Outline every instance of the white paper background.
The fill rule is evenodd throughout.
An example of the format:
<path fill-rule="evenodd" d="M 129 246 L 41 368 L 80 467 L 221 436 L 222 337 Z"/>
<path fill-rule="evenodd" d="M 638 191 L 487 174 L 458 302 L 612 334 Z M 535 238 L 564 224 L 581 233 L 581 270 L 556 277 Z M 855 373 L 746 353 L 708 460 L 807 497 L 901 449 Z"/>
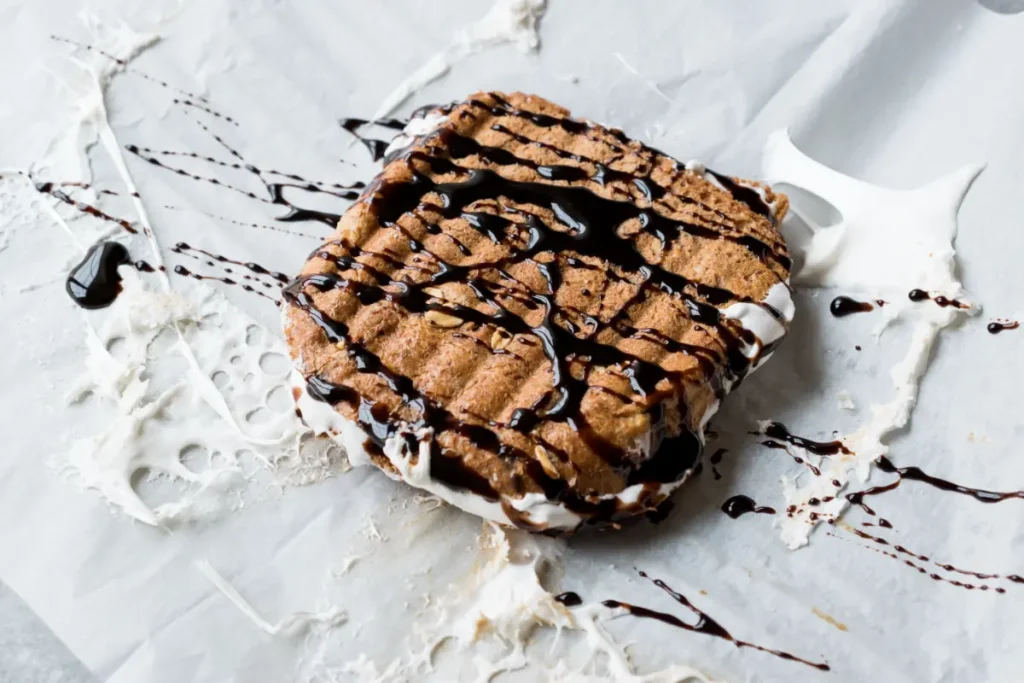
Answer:
<path fill-rule="evenodd" d="M 986 311 L 941 338 L 909 430 L 895 438 L 892 459 L 967 484 L 1003 490 L 1024 488 L 1019 400 L 1021 332 L 985 333 L 989 317 L 1024 315 L 1020 302 L 1024 163 L 1024 17 L 993 14 L 970 0 L 849 2 L 612 2 L 551 0 L 536 57 L 505 47 L 471 57 L 406 104 L 403 110 L 485 89 L 536 91 L 594 119 L 614 124 L 681 158 L 699 157 L 724 172 L 756 175 L 766 134 L 786 125 L 804 152 L 847 173 L 893 187 L 914 188 L 971 161 L 989 162 L 962 209 L 957 245 L 964 284 Z M 304 645 L 257 631 L 194 567 L 205 557 L 270 621 L 328 604 L 341 605 L 351 619 L 330 638 L 330 658 L 342 662 L 364 653 L 383 663 L 400 654 L 423 596 L 462 578 L 474 562 L 479 521 L 452 510 L 427 511 L 407 489 L 372 471 L 355 470 L 316 486 L 294 490 L 208 525 L 162 532 L 133 523 L 46 467 L 48 456 L 65 452 L 72 438 L 94 433 L 105 417 L 98 407 L 67 408 L 66 388 L 83 370 L 82 315 L 63 293 L 63 266 L 76 253 L 64 234 L 37 212 L 15 213 L 23 186 L 3 185 L 0 320 L 0 434 L 0 578 L 12 586 L 99 677 L 119 681 L 278 681 L 291 679 Z M 782 453 L 758 448 L 742 434 L 758 419 L 780 419 L 798 434 L 821 437 L 855 428 L 871 402 L 888 399 L 888 368 L 905 350 L 905 330 L 889 330 L 876 345 L 871 315 L 835 320 L 826 313 L 832 294 L 802 292 L 792 338 L 728 403 L 715 427 L 729 447 L 719 482 L 705 474 L 682 490 L 672 517 L 658 526 L 640 524 L 624 533 L 584 534 L 570 540 L 561 587 L 593 600 L 616 598 L 672 612 L 675 603 L 636 576 L 633 566 L 663 577 L 742 639 L 831 663 L 828 674 L 654 622 L 624 619 L 611 624 L 644 670 L 681 662 L 722 680 L 1012 681 L 1020 676 L 1021 586 L 1008 585 L 1007 595 L 979 594 L 932 581 L 899 563 L 818 530 L 806 550 L 786 551 L 766 515 L 729 520 L 717 507 L 735 492 L 780 507 L 779 474 L 798 470 Z M 395 84 L 488 8 L 468 1 L 439 3 L 197 2 L 134 9 L 134 3 L 97 2 L 97 14 L 165 37 L 132 65 L 187 89 L 198 89 L 242 125 L 226 131 L 249 159 L 324 180 L 367 178 L 373 169 L 337 124 L 338 117 L 369 115 Z M 72 150 L 47 149 L 69 119 L 72 99 L 46 72 L 70 52 L 47 38 L 53 33 L 90 41 L 74 2 L 11 3 L 0 11 L 1 167 L 26 167 L 49 155 L 63 168 Z M 989 506 L 910 483 L 874 502 L 909 548 L 979 572 L 1024 573 L 1024 534 L 1019 500 Z M 292 273 L 315 242 L 159 211 L 164 202 L 226 215 L 269 219 L 264 208 L 130 160 L 130 167 L 165 245 L 183 239 Z M 112 125 L 121 142 L 194 149 L 210 145 L 169 103 L 170 93 L 124 74 L 107 93 Z M 232 289 L 225 294 L 273 330 L 277 309 Z M 671 105 L 621 66 L 616 51 L 665 92 Z M 849 414 L 835 404 L 837 390 L 848 389 L 862 412 Z M 97 180 L 113 187 L 117 177 L 97 158 Z M 842 632 L 814 615 L 817 608 L 848 627 Z M 363 557 L 345 575 L 332 578 L 350 555 Z M 388 540 L 368 537 L 368 518 Z"/>

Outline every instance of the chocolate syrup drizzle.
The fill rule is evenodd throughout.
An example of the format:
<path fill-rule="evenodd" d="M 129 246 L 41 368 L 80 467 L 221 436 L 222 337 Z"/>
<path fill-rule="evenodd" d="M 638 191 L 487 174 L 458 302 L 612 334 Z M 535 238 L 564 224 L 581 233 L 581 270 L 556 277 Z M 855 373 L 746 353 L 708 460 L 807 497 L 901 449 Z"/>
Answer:
<path fill-rule="evenodd" d="M 880 471 L 897 475 L 898 479 L 888 485 L 873 487 L 856 495 L 863 496 L 877 495 L 896 488 L 905 480 L 918 481 L 939 489 L 968 496 L 982 503 L 997 503 L 1013 499 L 1024 499 L 1024 490 L 1004 492 L 1000 492 L 964 486 L 926 473 L 917 467 L 911 466 L 899 468 L 883 456 L 876 460 L 876 465 Z"/>
<path fill-rule="evenodd" d="M 73 198 L 63 190 L 59 189 L 59 185 L 51 182 L 36 184 L 36 190 L 41 193 L 49 195 L 85 214 L 98 218 L 105 221 L 114 223 L 131 234 L 138 234 L 138 229 L 129 221 L 109 214 L 96 207 Z"/>
<path fill-rule="evenodd" d="M 759 257 L 789 267 L 782 245 L 763 243 L 727 224 L 708 219 L 714 228 L 673 220 L 655 210 L 656 201 L 668 192 L 646 177 L 629 176 L 642 196 L 626 201 L 606 198 L 583 186 L 509 180 L 490 169 L 471 169 L 456 163 L 471 155 L 496 166 L 517 165 L 532 168 L 542 180 L 589 180 L 600 185 L 616 171 L 601 167 L 592 173 L 578 166 L 545 166 L 445 129 L 431 136 L 445 145 L 433 155 L 410 149 L 403 156 L 411 173 L 410 181 L 380 180 L 367 190 L 366 201 L 382 225 L 406 235 L 410 251 L 426 255 L 433 265 L 422 282 L 400 281 L 357 259 L 360 249 L 345 242 L 343 256 L 322 249 L 314 255 L 335 262 L 341 273 L 300 277 L 284 290 L 285 300 L 308 314 L 332 343 L 341 344 L 360 372 L 376 375 L 420 415 L 406 428 L 384 406 L 369 404 L 355 391 L 314 375 L 309 381 L 309 395 L 332 404 L 349 402 L 379 452 L 388 436 L 402 436 L 412 453 L 419 449 L 410 434 L 425 428 L 433 430 L 431 476 L 456 488 L 465 488 L 493 501 L 499 497 L 490 485 L 437 445 L 439 433 L 448 429 L 468 437 L 478 448 L 496 451 L 510 462 L 518 462 L 549 499 L 559 501 L 591 521 L 617 519 L 625 512 L 619 500 L 577 495 L 565 481 L 548 476 L 532 457 L 502 442 L 500 430 L 513 430 L 528 435 L 541 420 L 566 422 L 631 485 L 641 483 L 650 486 L 638 509 L 644 510 L 660 484 L 674 482 L 696 463 L 702 446 L 690 431 L 664 441 L 648 460 L 636 466 L 621 449 L 603 441 L 585 422 L 579 408 L 589 385 L 569 372 L 569 361 L 585 359 L 591 367 L 621 367 L 637 396 L 653 405 L 673 384 L 677 389 L 683 377 L 598 339 L 597 332 L 608 328 L 625 337 L 637 337 L 698 359 L 698 368 L 707 378 L 724 359 L 729 378 L 740 381 L 752 362 L 741 350 L 756 342 L 740 325 L 721 316 L 715 305 L 745 299 L 725 289 L 690 280 L 644 259 L 631 238 L 621 237 L 614 228 L 633 219 L 666 247 L 682 232 L 703 239 L 726 239 L 742 245 Z M 443 312 L 473 325 L 495 327 L 519 338 L 537 339 L 552 366 L 552 389 L 534 407 L 517 409 L 507 424 L 471 425 L 414 388 L 412 379 L 388 369 L 377 355 L 350 337 L 347 326 L 316 307 L 308 289 L 325 292 L 344 288 L 365 306 L 385 299 L 410 313 Z M 554 302 L 564 267 L 592 267 L 572 254 L 597 257 L 612 264 L 610 275 L 638 287 L 633 301 L 656 292 L 668 294 L 682 314 L 716 332 L 721 350 L 678 343 L 655 330 L 637 330 L 622 320 L 625 308 L 605 324 L 589 315 L 583 330 L 571 322 L 575 312 Z M 489 241 L 507 246 L 512 254 L 496 261 L 463 266 L 444 261 L 397 221 L 404 215 L 415 216 L 429 227 L 433 222 L 420 213 L 429 210 L 450 219 L 460 217 Z M 530 261 L 547 281 L 547 291 L 535 291 L 520 284 L 531 309 L 544 311 L 540 324 L 532 325 L 501 302 L 503 295 L 482 275 L 490 269 L 508 281 L 507 266 Z M 591 131 L 590 123 L 520 111 L 497 97 L 498 104 L 471 103 L 502 115 L 522 117 L 541 127 L 558 126 L 569 132 Z M 423 290 L 450 282 L 465 282 L 492 312 L 437 300 Z M 528 210 L 498 204 L 499 196 L 517 204 L 547 207 L 558 219 L 558 229 Z M 345 270 L 360 270 L 374 282 L 368 283 L 342 277 Z M 469 209 L 483 200 L 505 215 Z M 439 182 L 424 173 L 425 168 L 435 175 L 456 175 L 457 181 Z M 543 252 L 554 258 L 554 262 L 535 260 Z"/>
<path fill-rule="evenodd" d="M 290 190 L 314 194 L 326 194 L 345 200 L 353 200 L 359 197 L 359 190 L 365 186 L 359 182 L 346 185 L 335 183 L 323 183 L 308 180 L 297 175 L 273 170 L 264 170 L 246 162 L 241 155 L 206 127 L 199 123 L 207 131 L 239 161 L 228 162 L 190 152 L 179 152 L 171 150 L 156 150 L 131 144 L 125 146 L 126 150 L 152 165 L 171 171 L 181 176 L 227 189 L 259 202 L 284 206 L 288 208 L 288 212 L 276 219 L 283 222 L 295 222 L 314 221 L 323 223 L 333 228 L 340 219 L 341 214 L 303 207 L 286 198 L 285 191 Z M 171 155 L 182 156 L 199 159 L 216 165 L 234 169 L 243 169 L 260 181 L 267 193 L 266 197 L 225 182 L 214 176 L 203 176 L 166 163 L 159 157 Z M 289 179 L 285 181 L 268 178 L 268 176 L 280 176 Z"/>
<path fill-rule="evenodd" d="M 966 309 L 970 308 L 969 304 L 960 301 L 955 299 L 950 299 L 942 295 L 933 296 L 927 291 L 920 289 L 914 289 L 909 292 L 908 296 L 911 301 L 916 302 L 920 302 L 930 300 L 940 307 L 953 307 L 959 309 Z"/>
<path fill-rule="evenodd" d="M 870 542 L 875 545 L 864 547 L 899 561 L 935 581 L 944 582 L 968 590 L 993 591 L 998 594 L 1006 594 L 1006 589 L 999 586 L 993 587 L 989 585 L 969 583 L 943 576 L 918 564 L 918 562 L 929 563 L 947 572 L 968 576 L 984 581 L 1004 580 L 1016 584 L 1024 584 L 1024 577 L 1016 574 L 1001 574 L 980 572 L 961 568 L 951 564 L 934 560 L 927 556 L 913 551 L 900 544 L 894 544 L 884 538 L 847 526 L 840 527 L 832 521 L 828 523 L 837 528 L 843 528 L 860 538 Z M 841 538 L 835 534 L 830 535 Z"/>
<path fill-rule="evenodd" d="M 705 612 L 696 607 L 683 595 L 675 591 L 660 579 L 653 579 L 640 570 L 640 576 L 649 580 L 698 618 L 695 624 L 688 624 L 675 615 L 638 606 L 616 600 L 606 600 L 601 604 L 610 608 L 621 608 L 638 617 L 654 619 L 678 628 L 719 638 L 732 643 L 739 648 L 749 648 L 770 654 L 785 660 L 801 663 L 822 671 L 830 671 L 829 665 L 824 662 L 813 662 L 786 652 L 769 648 L 736 638 L 718 622 Z"/>
<path fill-rule="evenodd" d="M 156 78 L 129 65 L 128 61 L 94 46 L 86 44 L 64 37 L 51 34 L 49 39 L 66 44 L 98 54 L 118 64 L 122 72 L 138 77 L 155 84 L 165 89 L 173 91 L 193 101 L 206 103 L 207 99 L 203 96 L 176 87 L 163 80 Z"/>
<path fill-rule="evenodd" d="M 353 118 L 345 118 L 340 120 L 340 125 L 359 140 L 369 151 L 373 161 L 379 161 L 384 158 L 385 152 L 390 143 L 390 141 L 363 137 L 357 131 L 362 127 L 371 123 L 375 125 L 398 130 L 402 130 L 409 121 L 391 118 L 372 120 Z"/>
<path fill-rule="evenodd" d="M 839 454 L 850 454 L 851 452 L 841 441 L 835 440 L 828 442 L 817 441 L 793 435 L 784 425 L 778 422 L 771 422 L 762 429 L 750 433 L 767 436 L 778 441 L 784 442 L 821 456 L 831 456 Z"/>
<path fill-rule="evenodd" d="M 927 474 L 918 467 L 911 466 L 898 468 L 889 460 L 883 456 L 875 461 L 876 466 L 883 472 L 897 475 L 897 479 L 887 484 L 877 485 L 864 490 L 845 494 L 846 500 L 851 504 L 859 507 L 871 516 L 876 516 L 876 512 L 864 502 L 864 498 L 883 494 L 896 489 L 906 480 L 922 482 L 940 490 L 952 492 L 967 496 L 983 503 L 991 504 L 1013 499 L 1024 499 L 1024 490 L 1020 491 L 999 492 L 983 489 L 968 487 Z M 891 528 L 891 524 L 883 518 L 879 518 L 879 526 Z M 834 496 L 823 497 L 820 502 L 834 501 Z"/>
<path fill-rule="evenodd" d="M 193 247 L 184 242 L 179 242 L 170 250 L 177 253 L 183 253 L 191 251 L 201 254 L 211 259 L 220 263 L 228 263 L 244 267 L 256 275 L 260 275 L 268 277 L 275 281 L 280 285 L 287 283 L 292 279 L 283 273 L 269 270 L 254 262 L 236 260 L 201 248 Z M 268 283 L 262 283 L 268 288 L 272 285 Z M 225 268 L 226 272 L 232 273 L 232 270 Z M 248 279 L 251 276 L 243 276 Z"/>
<path fill-rule="evenodd" d="M 758 506 L 753 499 L 745 495 L 737 495 L 730 498 L 723 503 L 721 507 L 722 512 L 723 512 L 733 519 L 737 519 L 741 516 L 748 513 L 767 514 L 773 515 L 777 513 L 774 508 L 763 506 Z"/>
<path fill-rule="evenodd" d="M 821 442 L 793 435 L 784 425 L 778 422 L 770 422 L 765 427 L 749 433 L 756 435 L 765 435 L 771 439 L 762 441 L 761 445 L 768 448 L 785 451 L 796 463 L 803 465 L 816 476 L 821 476 L 820 468 L 789 450 L 787 444 L 795 446 L 820 456 L 833 456 L 841 453 L 846 454 L 851 453 L 841 441 Z"/>

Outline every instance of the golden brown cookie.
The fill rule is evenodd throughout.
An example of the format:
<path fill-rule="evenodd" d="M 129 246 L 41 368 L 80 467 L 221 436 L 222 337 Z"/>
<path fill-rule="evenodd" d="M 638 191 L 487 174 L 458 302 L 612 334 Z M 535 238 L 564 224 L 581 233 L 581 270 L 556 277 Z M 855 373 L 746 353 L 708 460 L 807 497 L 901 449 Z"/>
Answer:
<path fill-rule="evenodd" d="M 570 530 L 584 523 L 617 521 L 656 508 L 691 473 L 701 454 L 704 427 L 725 394 L 770 353 L 787 331 L 793 312 L 789 288 L 790 257 L 776 226 L 787 208 L 787 198 L 759 185 L 680 163 L 618 131 L 571 117 L 566 110 L 536 96 L 482 92 L 460 103 L 419 112 L 389 150 L 383 169 L 286 291 L 285 331 L 299 374 L 296 393 L 305 420 L 343 444 L 354 462 L 370 460 L 386 472 L 481 516 L 533 530 Z"/>

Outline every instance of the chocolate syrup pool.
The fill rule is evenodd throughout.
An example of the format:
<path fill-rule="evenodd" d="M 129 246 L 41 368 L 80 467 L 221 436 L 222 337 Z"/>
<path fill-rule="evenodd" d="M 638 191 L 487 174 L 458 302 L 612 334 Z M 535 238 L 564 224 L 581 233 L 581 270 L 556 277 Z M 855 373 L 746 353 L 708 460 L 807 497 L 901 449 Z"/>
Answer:
<path fill-rule="evenodd" d="M 95 244 L 88 250 L 82 260 L 72 269 L 67 278 L 65 288 L 68 294 L 75 303 L 84 309 L 99 309 L 111 305 L 122 290 L 121 277 L 117 269 L 123 265 L 131 265 L 141 272 L 151 272 L 155 269 L 143 260 L 133 262 L 126 247 L 119 242 L 111 241 L 103 241 Z"/>

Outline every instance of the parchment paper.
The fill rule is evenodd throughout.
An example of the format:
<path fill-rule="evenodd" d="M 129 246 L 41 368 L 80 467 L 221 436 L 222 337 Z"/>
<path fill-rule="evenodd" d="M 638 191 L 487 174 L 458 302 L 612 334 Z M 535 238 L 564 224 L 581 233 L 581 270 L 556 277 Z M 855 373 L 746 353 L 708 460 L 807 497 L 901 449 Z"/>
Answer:
<path fill-rule="evenodd" d="M 844 172 L 893 188 L 918 186 L 969 161 L 989 162 L 962 209 L 957 246 L 965 285 L 986 312 L 941 337 L 909 429 L 895 440 L 892 459 L 966 484 L 1001 490 L 1024 488 L 1019 395 L 1021 332 L 985 333 L 989 318 L 1020 316 L 1024 147 L 1024 15 L 998 15 L 969 0 L 725 2 L 633 2 L 550 0 L 535 57 L 505 46 L 471 57 L 407 102 L 402 111 L 483 89 L 532 90 L 595 120 L 615 125 L 682 159 L 699 158 L 725 173 L 757 175 L 762 144 L 771 131 L 787 125 L 800 149 Z M 69 240 L 37 211 L 3 212 L 0 276 L 0 403 L 0 575 L 100 678 L 115 681 L 300 681 L 295 662 L 309 660 L 311 643 L 338 664 L 365 656 L 383 666 L 403 652 L 425 600 L 464 579 L 476 560 L 480 521 L 452 509 L 434 509 L 375 471 L 357 469 L 305 488 L 289 487 L 249 507 L 203 524 L 158 531 L 112 512 L 103 500 L 56 475 L 46 462 L 104 421 L 101 407 L 67 407 L 67 384 L 83 370 L 82 313 L 63 294 L 64 267 L 74 253 Z M 786 551 L 767 514 L 730 519 L 717 508 L 736 492 L 779 508 L 779 477 L 800 467 L 746 434 L 758 419 L 775 419 L 813 439 L 853 430 L 871 403 L 888 397 L 887 371 L 907 344 L 899 326 L 874 340 L 870 315 L 835 320 L 827 312 L 833 292 L 801 292 L 792 337 L 728 402 L 713 426 L 727 453 L 716 481 L 708 470 L 685 487 L 667 521 L 570 539 L 558 587 L 595 601 L 613 598 L 671 612 L 678 605 L 636 574 L 634 567 L 663 578 L 742 639 L 830 663 L 829 674 L 652 621 L 623 618 L 608 625 L 643 672 L 675 663 L 692 666 L 719 680 L 1019 681 L 1022 586 L 1009 585 L 1004 596 L 938 583 L 846 536 L 819 529 L 802 551 Z M 199 90 L 240 123 L 230 136 L 248 158 L 320 179 L 368 179 L 374 168 L 336 123 L 340 116 L 368 116 L 401 79 L 487 9 L 482 3 L 189 2 L 142 7 L 110 0 L 97 4 L 98 16 L 164 37 L 132 64 L 182 88 Z M 22 167 L 72 152 L 46 147 L 71 114 L 73 98 L 46 72 L 69 53 L 50 33 L 91 41 L 75 2 L 11 3 L 1 11 L 0 167 Z M 876 501 L 902 543 L 937 560 L 992 573 L 1024 573 L 1022 501 L 988 505 L 909 483 Z M 166 244 L 200 235 L 205 244 L 294 273 L 316 241 L 184 217 L 158 208 L 166 202 L 226 215 L 245 210 L 266 221 L 273 216 L 212 188 L 180 180 L 135 160 L 130 167 Z M 191 121 L 170 109 L 168 91 L 124 74 L 110 84 L 107 104 L 118 139 L 182 149 L 199 138 Z M 320 639 L 272 636 L 256 628 L 195 566 L 206 560 L 271 624 L 296 612 L 341 606 L 349 620 Z M 224 294 L 276 333 L 278 309 L 232 288 Z M 860 411 L 841 410 L 835 397 L 848 390 Z M 117 181 L 97 160 L 97 180 Z M 624 68 L 617 51 L 643 78 Z M 2 199 L 17 203 L 9 184 Z"/>

